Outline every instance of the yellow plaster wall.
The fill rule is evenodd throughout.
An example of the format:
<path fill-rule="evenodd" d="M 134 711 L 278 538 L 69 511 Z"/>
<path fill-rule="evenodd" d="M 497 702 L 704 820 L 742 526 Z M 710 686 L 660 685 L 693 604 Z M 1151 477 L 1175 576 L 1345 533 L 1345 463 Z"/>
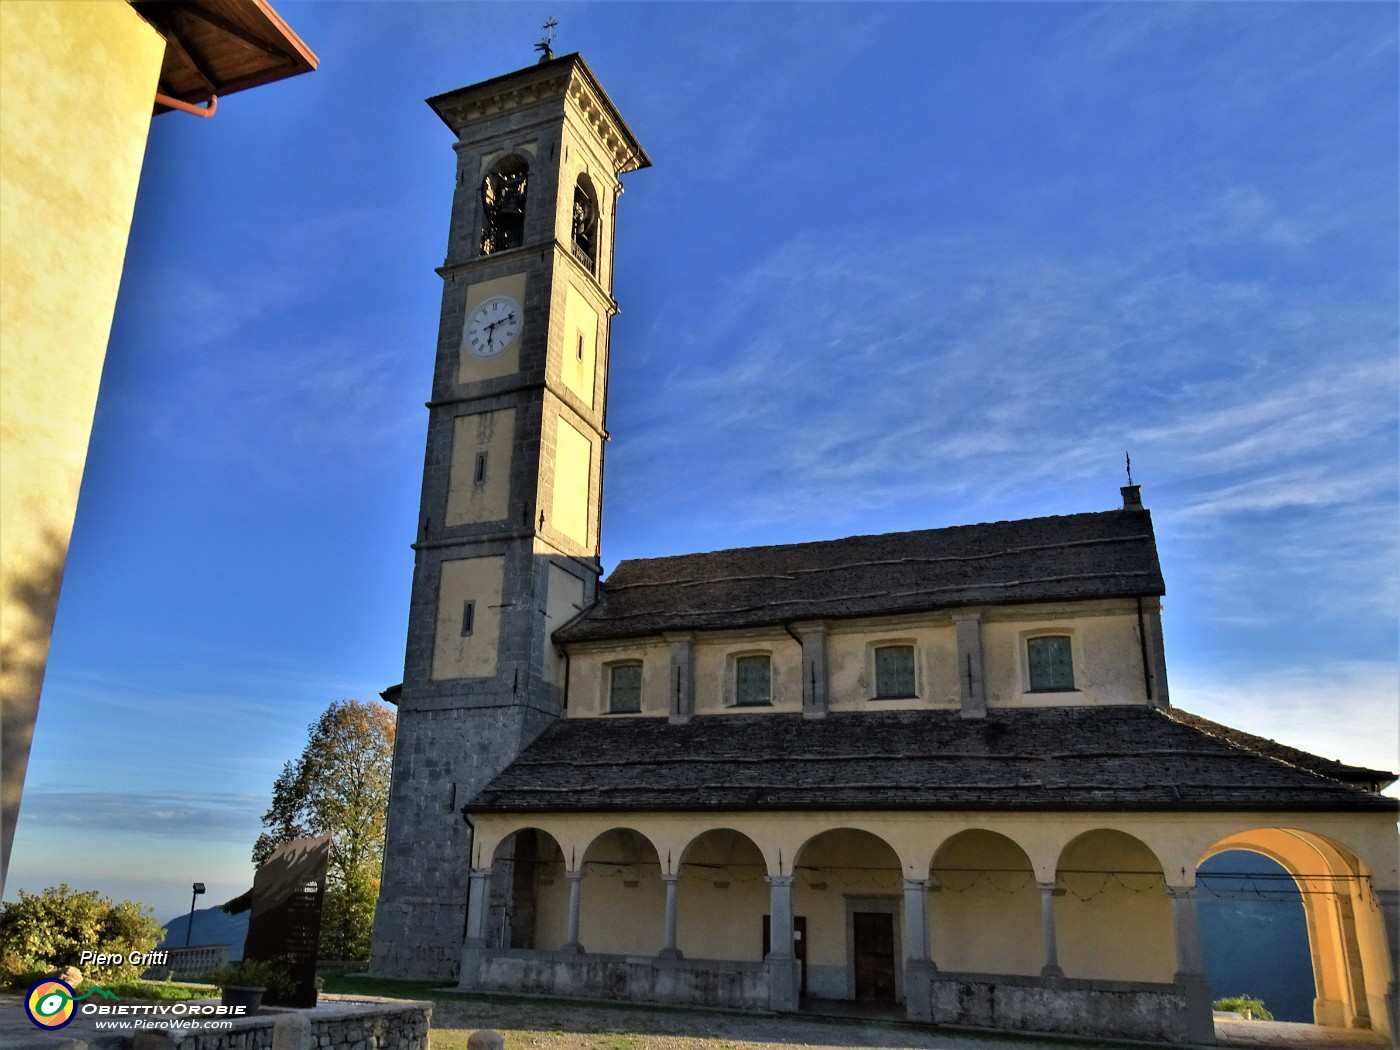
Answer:
<path fill-rule="evenodd" d="M 936 964 L 942 971 L 1038 975 L 1044 963 L 1040 895 L 1031 865 L 1024 851 L 1008 838 L 988 831 L 974 830 L 958 835 L 945 844 L 935 859 L 928 908 L 932 931 L 931 948 Z"/>
<path fill-rule="evenodd" d="M 556 629 L 577 615 L 584 603 L 584 582 L 578 577 L 555 564 L 550 564 L 548 572 L 548 586 L 546 600 L 546 622 L 545 631 L 547 638 Z M 546 655 L 546 680 L 557 685 L 562 684 L 564 676 L 564 658 L 560 651 L 551 646 Z"/>
<path fill-rule="evenodd" d="M 1014 619 L 996 619 L 983 622 L 983 652 L 988 705 L 1012 707 L 1078 704 L 1098 705 L 1147 703 L 1135 614 L 1037 616 L 1029 609 Z M 1026 639 L 1038 634 L 1064 634 L 1070 636 L 1076 688 L 1074 692 L 1030 693 L 1026 658 Z"/>
<path fill-rule="evenodd" d="M 665 892 L 659 856 L 645 837 L 638 838 L 623 829 L 616 829 L 595 839 L 583 856 L 583 881 L 580 914 L 580 941 L 587 951 L 594 953 L 655 956 L 664 945 L 664 920 Z"/>
<path fill-rule="evenodd" d="M 560 376 L 565 386 L 580 398 L 587 407 L 593 407 L 598 344 L 599 320 L 597 313 L 583 296 L 573 285 L 569 283 L 566 294 L 563 341 L 560 350 Z"/>
<path fill-rule="evenodd" d="M 1165 891 L 1160 862 L 1144 844 L 1126 833 L 1110 830 L 1093 831 L 1070 844 L 1062 854 L 1058 884 L 1066 892 L 1054 900 L 1060 965 L 1067 977 L 1157 982 L 1171 982 L 1177 966 L 1170 902 Z M 1101 873 L 1148 873 L 1144 874 L 1096 874 Z"/>
<path fill-rule="evenodd" d="M 509 513 L 510 479 L 515 433 L 515 408 L 459 416 L 455 421 L 445 522 L 449 526 L 505 520 Z M 486 455 L 484 478 L 479 484 L 476 480 L 476 465 L 478 454 Z"/>
<path fill-rule="evenodd" d="M 959 705 L 956 637 L 951 622 L 933 623 L 913 620 L 833 625 L 827 641 L 831 710 L 889 710 Z M 874 650 L 881 645 L 913 645 L 915 653 L 916 700 L 873 700 L 876 691 Z"/>
<path fill-rule="evenodd" d="M 585 547 L 589 546 L 589 496 L 591 480 L 592 446 L 590 439 L 561 417 L 555 417 L 555 462 L 551 494 L 550 526 Z"/>
<path fill-rule="evenodd" d="M 488 678 L 496 673 L 502 581 L 505 559 L 499 556 L 445 561 L 441 564 L 432 678 L 436 680 L 459 678 Z M 469 600 L 475 601 L 472 634 L 462 635 L 464 603 Z"/>
<path fill-rule="evenodd" d="M 494 357 L 482 359 L 471 354 L 463 341 L 459 343 L 459 369 L 458 382 L 464 384 L 516 374 L 520 367 L 520 348 L 526 336 L 524 327 L 509 347 Z M 465 326 L 473 311 L 484 301 L 498 295 L 510 295 L 523 307 L 526 291 L 526 274 L 509 275 L 472 285 L 468 290 L 463 323 L 463 335 L 465 335 Z M 527 198 L 527 208 L 531 205 Z"/>
<path fill-rule="evenodd" d="M 62 3 L 0 3 L 0 325 L 0 439 L 5 455 L 0 477 L 0 602 L 0 702 L 3 706 L 4 860 L 7 864 L 58 597 L 165 43 L 126 3 L 69 1 Z"/>
<path fill-rule="evenodd" d="M 752 631 L 745 634 L 702 636 L 694 644 L 695 710 L 697 714 L 717 714 L 780 711 L 800 711 L 802 704 L 801 651 L 799 644 L 781 628 Z M 735 704 L 735 659 L 749 655 L 766 655 L 770 658 L 772 705 L 763 707 L 740 707 Z"/>
<path fill-rule="evenodd" d="M 689 959 L 716 959 L 755 962 L 762 961 L 762 923 L 770 904 L 765 862 L 759 849 L 745 837 L 722 829 L 701 837 L 686 853 L 678 869 L 682 876 L 678 888 L 678 948 Z"/>

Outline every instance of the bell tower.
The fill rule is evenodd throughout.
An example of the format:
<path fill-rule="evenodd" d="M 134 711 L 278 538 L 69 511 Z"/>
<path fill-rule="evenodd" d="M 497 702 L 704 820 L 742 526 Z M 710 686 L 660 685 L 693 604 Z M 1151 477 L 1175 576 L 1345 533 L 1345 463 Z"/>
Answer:
<path fill-rule="evenodd" d="M 383 874 L 374 924 L 371 971 L 384 976 L 448 979 L 456 976 L 465 918 L 471 834 L 460 813 L 463 805 L 561 713 L 564 664 L 551 641 L 553 631 L 593 600 L 600 570 L 599 545 L 610 322 L 618 307 L 611 296 L 616 203 L 622 190 L 619 176 L 651 162 L 582 58 L 571 54 L 427 100 L 456 136 L 456 185 L 449 230 L 429 422 Z"/>

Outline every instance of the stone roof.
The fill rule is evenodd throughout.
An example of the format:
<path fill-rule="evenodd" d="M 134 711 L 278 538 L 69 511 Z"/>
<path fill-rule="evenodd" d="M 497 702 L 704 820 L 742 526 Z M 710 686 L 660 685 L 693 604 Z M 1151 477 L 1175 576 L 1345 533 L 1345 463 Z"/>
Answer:
<path fill-rule="evenodd" d="M 1172 716 L 1177 720 L 1231 743 L 1339 781 L 1380 791 L 1397 780 L 1395 772 L 1353 766 L 1334 759 L 1324 758 L 1272 740 L 1229 727 L 1181 710 L 1172 710 Z"/>
<path fill-rule="evenodd" d="M 765 626 L 804 620 L 861 617 L 966 606 L 1162 595 L 1165 591 L 1149 511 L 1134 509 L 1038 518 L 795 544 L 752 547 L 672 557 L 622 561 L 600 586 L 598 601 L 553 634 L 562 643 L 642 636 L 668 631 Z"/>
<path fill-rule="evenodd" d="M 1374 794 L 1247 744 L 1258 739 L 1187 714 L 1136 707 L 1083 707 L 995 709 L 984 719 L 964 719 L 957 710 L 832 713 L 823 719 L 805 719 L 798 713 L 702 715 L 680 725 L 661 718 L 566 718 L 553 724 L 464 808 L 470 813 L 540 811 L 871 810 L 1397 811 L 1400 800 Z"/>

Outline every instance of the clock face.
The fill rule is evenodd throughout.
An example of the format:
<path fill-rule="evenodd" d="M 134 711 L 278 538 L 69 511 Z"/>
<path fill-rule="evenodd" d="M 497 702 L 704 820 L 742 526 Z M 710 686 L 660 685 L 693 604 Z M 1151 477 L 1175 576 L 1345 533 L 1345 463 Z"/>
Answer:
<path fill-rule="evenodd" d="M 464 329 L 463 344 L 470 353 L 479 358 L 491 358 L 501 353 L 514 342 L 520 331 L 523 321 L 523 312 L 519 303 L 511 296 L 501 295 L 484 300 L 469 316 Z"/>

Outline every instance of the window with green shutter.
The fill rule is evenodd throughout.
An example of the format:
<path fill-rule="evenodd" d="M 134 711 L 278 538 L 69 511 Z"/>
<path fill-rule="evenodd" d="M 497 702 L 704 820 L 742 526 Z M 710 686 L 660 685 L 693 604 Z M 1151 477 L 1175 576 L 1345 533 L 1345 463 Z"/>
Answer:
<path fill-rule="evenodd" d="M 613 713 L 635 713 L 641 711 L 641 684 L 642 666 L 638 664 L 615 665 L 611 670 L 609 701 L 609 711 Z"/>
<path fill-rule="evenodd" d="M 912 646 L 885 646 L 875 650 L 876 699 L 909 698 L 915 697 L 914 650 Z"/>
<path fill-rule="evenodd" d="M 735 703 L 739 706 L 750 706 L 767 705 L 771 704 L 771 665 L 769 656 L 746 656 L 736 659 L 736 680 Z"/>
<path fill-rule="evenodd" d="M 1066 636 L 1047 636 L 1029 639 L 1027 645 L 1030 691 L 1071 691 L 1075 689 L 1071 651 L 1070 638 Z"/>

